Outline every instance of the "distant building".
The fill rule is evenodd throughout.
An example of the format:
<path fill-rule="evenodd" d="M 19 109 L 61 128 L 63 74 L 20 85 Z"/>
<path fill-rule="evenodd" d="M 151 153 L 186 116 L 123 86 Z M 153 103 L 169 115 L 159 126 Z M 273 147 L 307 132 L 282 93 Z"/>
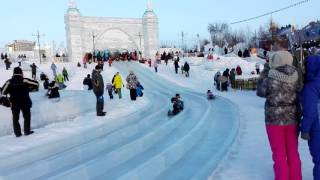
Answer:
<path fill-rule="evenodd" d="M 35 42 L 26 40 L 14 40 L 13 43 L 7 45 L 7 50 L 8 48 L 9 52 L 16 52 L 29 51 L 33 51 L 35 46 Z"/>
<path fill-rule="evenodd" d="M 271 48 L 272 41 L 278 36 L 287 36 L 287 37 L 289 41 L 289 49 L 296 47 L 299 47 L 301 43 L 303 47 L 307 48 L 315 46 L 320 47 L 320 21 L 316 21 L 318 22 L 311 22 L 306 26 L 303 28 L 299 30 L 297 30 L 294 26 L 290 25 L 285 26 L 280 28 L 277 27 L 275 23 L 271 22 L 269 30 L 270 34 L 264 38 L 259 40 L 259 47 L 264 49 L 266 50 L 270 50 Z"/>
<path fill-rule="evenodd" d="M 296 31 L 295 34 L 295 46 L 299 46 L 301 43 L 304 48 L 314 47 L 315 46 L 320 47 L 320 21 L 316 21 L 318 22 L 311 22 L 306 26 L 300 30 Z"/>

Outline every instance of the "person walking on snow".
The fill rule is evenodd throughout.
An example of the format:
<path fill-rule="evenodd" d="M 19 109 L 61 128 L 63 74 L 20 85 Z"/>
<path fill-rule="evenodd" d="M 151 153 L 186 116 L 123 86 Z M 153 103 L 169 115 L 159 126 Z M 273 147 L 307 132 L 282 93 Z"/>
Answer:
<path fill-rule="evenodd" d="M 231 88 L 235 88 L 235 85 L 236 73 L 234 68 L 232 68 L 230 72 L 229 80 L 231 85 Z"/>
<path fill-rule="evenodd" d="M 308 142 L 310 153 L 313 159 L 314 167 L 313 172 L 314 180 L 320 180 L 320 120 L 319 115 L 320 85 L 320 51 L 318 55 L 312 55 L 307 58 L 306 63 L 306 75 L 305 84 L 301 94 L 302 105 L 303 109 L 303 117 L 301 123 L 301 136 L 303 140 L 308 140 Z"/>
<path fill-rule="evenodd" d="M 179 64 L 178 60 L 175 60 L 174 63 L 175 70 L 176 74 L 178 74 Z"/>
<path fill-rule="evenodd" d="M 108 92 L 108 96 L 109 94 L 110 99 L 113 99 L 113 94 L 114 88 L 112 84 L 111 83 L 107 83 L 106 89 Z"/>
<path fill-rule="evenodd" d="M 190 66 L 189 65 L 186 61 L 184 65 L 183 68 L 184 66 L 184 70 L 186 73 L 186 77 L 189 77 Z"/>
<path fill-rule="evenodd" d="M 36 75 L 37 67 L 34 62 L 31 66 L 30 64 L 32 75 L 32 79 L 35 80 L 36 80 Z"/>
<path fill-rule="evenodd" d="M 132 101 L 135 101 L 136 99 L 136 91 L 138 80 L 136 76 L 133 72 L 134 71 L 130 71 L 129 74 L 126 79 L 127 85 L 127 89 L 131 90 L 130 91 L 130 97 Z"/>
<path fill-rule="evenodd" d="M 118 94 L 120 100 L 122 98 L 122 94 L 121 90 L 123 86 L 124 88 L 124 85 L 121 77 L 119 72 L 117 72 L 113 79 L 113 85 L 115 89 L 117 94 Z"/>
<path fill-rule="evenodd" d="M 51 67 L 52 73 L 53 71 L 53 76 L 55 77 L 58 75 L 56 74 L 57 66 L 53 63 L 55 62 L 52 62 Z"/>
<path fill-rule="evenodd" d="M 236 69 L 237 75 L 240 76 L 242 75 L 242 70 L 239 64 Z"/>
<path fill-rule="evenodd" d="M 12 110 L 13 124 L 14 133 L 16 137 L 20 137 L 22 135 L 21 130 L 21 128 L 19 122 L 20 111 L 23 111 L 22 112 L 24 119 L 24 133 L 26 136 L 31 134 L 34 133 L 31 129 L 31 112 L 30 110 L 32 106 L 32 102 L 29 93 L 33 91 L 37 91 L 39 87 L 39 86 L 38 82 L 30 79 L 24 78 L 23 75 L 22 69 L 19 67 L 14 68 L 14 69 L 12 78 L 6 82 L 2 88 L 2 92 L 1 94 L 5 95 L 10 94 L 11 110 Z"/>
<path fill-rule="evenodd" d="M 111 57 L 109 57 L 108 62 L 110 68 L 112 66 L 112 62 L 113 62 Z"/>
<path fill-rule="evenodd" d="M 68 73 L 65 67 L 64 67 L 62 72 L 63 76 L 66 81 L 69 81 L 68 74 Z"/>
<path fill-rule="evenodd" d="M 143 92 L 144 88 L 141 84 L 142 83 L 138 82 L 137 85 L 136 91 L 137 97 L 142 97 L 143 96 Z"/>
<path fill-rule="evenodd" d="M 220 79 L 221 73 L 218 71 L 214 76 L 214 84 L 216 87 L 216 89 L 220 91 L 221 87 L 219 79 Z"/>
<path fill-rule="evenodd" d="M 156 59 L 154 62 L 153 60 L 153 64 L 156 74 L 158 71 L 158 63 Z"/>
<path fill-rule="evenodd" d="M 102 69 L 101 66 L 97 65 L 93 71 L 92 73 L 92 77 L 93 91 L 96 97 L 96 110 L 97 116 L 105 116 L 106 114 L 107 113 L 103 111 L 104 107 L 104 96 L 103 98 L 104 90 L 104 83 L 103 78 L 101 74 Z"/>
<path fill-rule="evenodd" d="M 257 95 L 266 98 L 265 107 L 265 115 L 266 129 L 273 156 L 275 179 L 278 180 L 302 180 L 301 163 L 298 151 L 299 120 L 300 120 L 298 98 L 298 74 L 295 67 L 292 65 L 293 59 L 291 54 L 286 49 L 288 41 L 283 38 L 277 40 L 274 47 L 280 50 L 272 55 L 270 64 L 271 68 L 268 72 L 261 74 L 258 82 Z"/>
<path fill-rule="evenodd" d="M 255 64 L 256 71 L 259 76 L 260 73 L 260 64 L 258 63 Z"/>

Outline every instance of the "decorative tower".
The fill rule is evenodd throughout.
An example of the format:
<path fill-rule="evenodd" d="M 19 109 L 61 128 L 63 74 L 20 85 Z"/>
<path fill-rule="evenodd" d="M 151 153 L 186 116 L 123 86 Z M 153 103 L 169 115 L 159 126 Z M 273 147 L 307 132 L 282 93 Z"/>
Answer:
<path fill-rule="evenodd" d="M 152 6 L 150 0 L 148 0 L 147 7 L 142 19 L 143 23 L 144 44 L 144 56 L 147 58 L 154 58 L 154 57 L 156 53 L 159 49 L 159 30 L 158 19 L 152 8 Z"/>
<path fill-rule="evenodd" d="M 65 15 L 65 20 L 66 38 L 67 46 L 69 61 L 72 62 L 81 62 L 82 58 L 81 56 L 82 54 L 82 42 L 81 37 L 82 27 L 81 18 L 81 14 L 77 7 L 75 0 L 69 0 L 69 7 Z M 72 39 L 71 37 L 72 34 Z"/>

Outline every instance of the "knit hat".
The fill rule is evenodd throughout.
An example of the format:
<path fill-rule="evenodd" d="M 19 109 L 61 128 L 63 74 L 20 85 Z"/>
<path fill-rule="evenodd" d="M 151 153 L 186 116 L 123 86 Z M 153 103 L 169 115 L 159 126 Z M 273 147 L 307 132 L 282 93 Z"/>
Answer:
<path fill-rule="evenodd" d="M 274 69 L 281 66 L 288 65 L 292 65 L 293 61 L 293 58 L 291 54 L 287 51 L 278 51 L 274 53 L 271 57 L 270 65 L 272 69 Z"/>
<path fill-rule="evenodd" d="M 13 74 L 16 75 L 22 75 L 23 73 L 21 68 L 19 67 L 15 67 L 13 71 Z"/>

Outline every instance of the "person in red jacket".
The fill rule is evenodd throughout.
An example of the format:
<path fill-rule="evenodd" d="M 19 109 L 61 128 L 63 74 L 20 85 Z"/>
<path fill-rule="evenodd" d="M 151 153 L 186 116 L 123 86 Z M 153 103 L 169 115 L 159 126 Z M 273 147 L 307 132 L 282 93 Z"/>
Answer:
<path fill-rule="evenodd" d="M 238 65 L 236 69 L 237 75 L 242 75 L 242 70 L 240 66 Z"/>
<path fill-rule="evenodd" d="M 110 56 L 108 62 L 110 68 L 112 65 L 112 60 Z"/>

